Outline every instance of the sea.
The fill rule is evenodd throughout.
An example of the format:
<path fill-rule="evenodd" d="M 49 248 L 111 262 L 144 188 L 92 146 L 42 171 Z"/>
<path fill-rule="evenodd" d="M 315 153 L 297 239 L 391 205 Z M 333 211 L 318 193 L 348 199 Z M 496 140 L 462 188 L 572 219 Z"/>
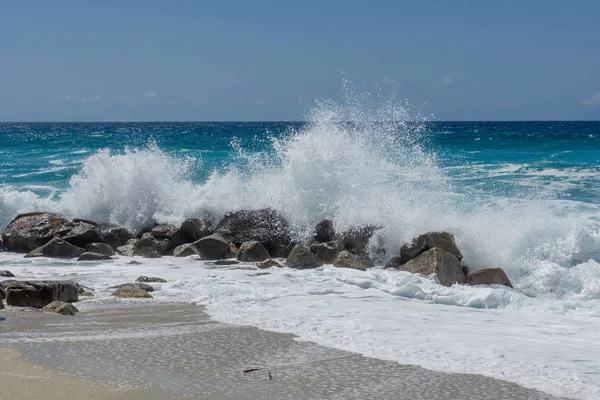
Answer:
<path fill-rule="evenodd" d="M 203 303 L 214 320 L 295 334 L 297 338 L 369 356 L 439 371 L 480 374 L 518 383 L 550 394 L 579 399 L 600 399 L 600 122 L 441 122 L 413 115 L 401 103 L 371 107 L 325 102 L 316 105 L 301 122 L 0 123 L 0 230 L 21 212 L 44 211 L 121 225 L 135 232 L 156 222 L 178 224 L 190 217 L 201 216 L 217 222 L 229 211 L 271 207 L 289 219 L 296 240 L 309 241 L 314 225 L 325 218 L 333 219 L 338 230 L 366 223 L 382 227 L 373 243 L 386 250 L 374 255 L 377 267 L 364 272 L 327 266 L 312 270 L 277 269 L 259 272 L 253 265 L 218 266 L 193 258 L 138 259 L 143 265 L 130 265 L 128 256 L 98 263 L 55 259 L 24 259 L 22 254 L 0 252 L 0 267 L 28 279 L 74 279 L 96 291 L 95 298 L 81 303 L 83 308 L 110 302 L 111 285 L 130 281 L 141 275 L 156 275 L 167 279 L 152 301 Z M 503 267 L 515 288 L 499 286 L 441 286 L 431 279 L 381 267 L 417 234 L 439 230 L 452 232 L 470 270 Z"/>

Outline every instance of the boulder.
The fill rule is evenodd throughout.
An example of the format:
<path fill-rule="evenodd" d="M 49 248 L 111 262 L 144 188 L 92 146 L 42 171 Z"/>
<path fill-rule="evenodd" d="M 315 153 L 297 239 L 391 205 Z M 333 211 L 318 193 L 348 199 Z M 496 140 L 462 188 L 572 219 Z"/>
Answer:
<path fill-rule="evenodd" d="M 293 245 L 277 245 L 270 249 L 269 250 L 270 256 L 274 258 L 287 258 L 289 255 L 293 247 Z"/>
<path fill-rule="evenodd" d="M 333 262 L 333 266 L 340 268 L 350 268 L 364 271 L 369 268 L 373 268 L 374 264 L 368 259 L 362 256 L 352 253 L 347 250 L 345 250 L 338 253 Z"/>
<path fill-rule="evenodd" d="M 237 254 L 236 259 L 243 262 L 250 262 L 263 261 L 270 258 L 270 254 L 259 241 L 248 241 L 241 245 Z"/>
<path fill-rule="evenodd" d="M 145 283 L 137 282 L 133 283 L 126 283 L 110 287 L 111 289 L 130 288 L 138 288 L 147 292 L 151 292 L 155 291 L 154 287 Z"/>
<path fill-rule="evenodd" d="M 74 302 L 78 301 L 78 288 L 73 282 L 67 281 L 22 281 L 11 280 L 2 282 L 6 293 L 6 298 L 7 304 L 12 306 L 40 308 L 54 301 Z"/>
<path fill-rule="evenodd" d="M 15 275 L 11 272 L 7 270 L 0 270 L 0 277 L 15 277 Z"/>
<path fill-rule="evenodd" d="M 317 257 L 314 253 L 311 252 L 309 247 L 304 245 L 296 245 L 292 250 L 289 256 L 286 261 L 286 266 L 293 268 L 300 269 L 316 268 L 323 265 L 323 261 Z"/>
<path fill-rule="evenodd" d="M 226 214 L 225 218 L 220 222 L 215 231 L 238 246 L 247 241 L 259 241 L 268 251 L 279 245 L 285 245 L 290 244 L 291 240 L 288 222 L 274 210 L 269 208 L 258 210 L 244 210 Z"/>
<path fill-rule="evenodd" d="M 197 218 L 192 218 L 183 222 L 180 228 L 186 238 L 186 242 L 191 243 L 196 241 L 200 239 L 213 233 L 212 224 L 210 220 L 201 219 Z"/>
<path fill-rule="evenodd" d="M 108 245 L 115 249 L 126 244 L 129 240 L 134 238 L 131 232 L 125 228 L 112 226 L 102 226 L 100 232 L 100 237 L 99 241 Z"/>
<path fill-rule="evenodd" d="M 45 311 L 56 313 L 64 315 L 74 315 L 80 311 L 72 304 L 61 301 L 54 301 L 41 308 Z"/>
<path fill-rule="evenodd" d="M 86 246 L 86 250 L 87 252 L 100 254 L 108 256 L 112 256 L 116 254 L 116 253 L 112 246 L 108 244 L 104 243 L 91 243 Z"/>
<path fill-rule="evenodd" d="M 134 238 L 127 241 L 125 245 L 117 247 L 117 253 L 121 254 L 121 255 L 130 257 L 134 255 L 135 244 L 142 239 L 140 239 Z"/>
<path fill-rule="evenodd" d="M 314 232 L 314 240 L 318 242 L 332 242 L 335 238 L 335 230 L 333 224 L 333 220 L 326 219 L 316 224 Z"/>
<path fill-rule="evenodd" d="M 7 227 L 2 236 L 4 246 L 7 251 L 22 252 L 29 252 L 44 245 L 52 239 L 63 224 L 68 223 L 67 219 L 58 215 L 50 213 L 30 213 L 18 215 Z"/>
<path fill-rule="evenodd" d="M 329 264 L 333 263 L 336 256 L 340 251 L 344 250 L 342 243 L 338 241 L 332 241 L 328 242 L 320 243 L 316 242 L 310 245 L 310 250 L 321 259 L 324 263 Z"/>
<path fill-rule="evenodd" d="M 398 269 L 403 264 L 401 256 L 394 256 L 385 264 L 384 269 Z"/>
<path fill-rule="evenodd" d="M 139 288 L 135 287 L 122 287 L 115 291 L 112 296 L 124 298 L 154 298 L 148 292 Z"/>
<path fill-rule="evenodd" d="M 28 258 L 35 257 L 58 257 L 73 258 L 81 256 L 85 251 L 84 249 L 73 245 L 61 239 L 57 238 L 53 238 L 47 243 L 40 247 L 29 252 L 29 253 L 24 256 Z"/>
<path fill-rule="evenodd" d="M 235 260 L 231 260 L 223 259 L 222 260 L 218 260 L 212 263 L 213 265 L 220 266 L 224 266 L 235 265 L 240 264 L 240 262 Z"/>
<path fill-rule="evenodd" d="M 138 261 L 134 260 L 129 261 L 127 264 L 130 265 L 142 265 L 142 263 Z"/>
<path fill-rule="evenodd" d="M 160 239 L 166 239 L 170 240 L 173 244 L 173 246 L 178 246 L 187 243 L 186 237 L 183 231 L 175 226 L 170 224 L 160 224 L 152 228 L 151 233 L 155 238 Z"/>
<path fill-rule="evenodd" d="M 237 247 L 231 242 L 223 236 L 217 233 L 205 237 L 193 243 L 193 244 L 201 258 L 205 260 L 217 260 L 221 259 L 234 258 L 237 252 Z"/>
<path fill-rule="evenodd" d="M 60 228 L 56 231 L 55 237 L 58 237 L 75 246 L 85 248 L 88 244 L 99 241 L 101 236 L 100 229 L 94 224 L 92 224 L 78 220 L 81 222 L 69 222 L 62 224 Z"/>
<path fill-rule="evenodd" d="M 98 261 L 109 260 L 113 259 L 110 256 L 98 253 L 88 252 L 84 252 L 78 259 L 78 261 Z"/>
<path fill-rule="evenodd" d="M 88 297 L 92 297 L 93 295 L 93 293 L 82 286 L 78 286 L 78 295 L 81 296 Z"/>
<path fill-rule="evenodd" d="M 173 247 L 173 243 L 168 239 L 161 239 L 155 238 L 151 233 L 147 233 L 142 236 L 142 238 L 135 242 L 133 249 L 133 256 L 141 256 L 147 258 L 158 258 L 163 255 L 168 254 Z"/>
<path fill-rule="evenodd" d="M 5 308 L 4 304 L 3 303 L 2 299 L 0 299 L 0 310 Z M 4 319 L 0 319 L 1 320 L 2 320 Z M 1 315 L 0 317 L 2 317 Z"/>
<path fill-rule="evenodd" d="M 435 247 L 445 250 L 456 257 L 460 261 L 463 257 L 460 251 L 455 244 L 454 236 L 447 232 L 430 232 L 414 238 L 410 244 L 406 244 L 401 248 L 400 255 L 402 264 Z"/>
<path fill-rule="evenodd" d="M 168 282 L 164 279 L 159 277 L 151 277 L 145 276 L 141 276 L 135 280 L 137 281 L 135 282 L 150 283 L 164 283 Z"/>
<path fill-rule="evenodd" d="M 188 243 L 177 246 L 173 251 L 173 255 L 176 257 L 185 257 L 193 255 L 198 255 L 198 253 L 195 247 L 192 243 Z"/>
<path fill-rule="evenodd" d="M 262 262 L 256 264 L 257 267 L 261 269 L 265 269 L 275 267 L 280 268 L 283 266 L 275 260 L 269 259 Z"/>
<path fill-rule="evenodd" d="M 475 271 L 468 274 L 466 278 L 466 284 L 471 285 L 489 285 L 494 284 L 503 285 L 508 287 L 513 288 L 513 287 L 509 279 L 504 270 L 500 268 L 489 268 Z"/>
<path fill-rule="evenodd" d="M 6 298 L 6 293 L 3 287 L 1 281 L 0 284 L 0 300 L 5 300 Z"/>
<path fill-rule="evenodd" d="M 460 262 L 454 255 L 440 248 L 432 248 L 413 259 L 401 265 L 400 268 L 405 271 L 430 277 L 436 277 L 440 284 L 444 286 L 451 286 L 456 283 L 464 283 L 465 279 Z"/>
<path fill-rule="evenodd" d="M 366 225 L 354 227 L 342 233 L 340 237 L 341 242 L 344 248 L 354 254 L 365 255 L 368 253 L 370 239 L 374 234 L 380 228 L 372 225 Z"/>

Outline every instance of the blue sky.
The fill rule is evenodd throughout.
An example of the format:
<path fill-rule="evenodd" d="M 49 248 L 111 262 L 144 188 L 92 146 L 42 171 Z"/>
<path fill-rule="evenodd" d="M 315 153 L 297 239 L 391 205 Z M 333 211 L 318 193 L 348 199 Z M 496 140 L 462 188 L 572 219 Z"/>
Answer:
<path fill-rule="evenodd" d="M 381 87 L 382 91 L 395 91 L 425 114 L 433 113 L 438 120 L 519 120 L 600 119 L 600 1 L 484 1 L 311 1 L 253 1 L 55 0 L 4 0 L 0 5 L 0 121 L 253 120 L 300 120 L 315 99 L 339 97 L 343 74 L 362 87 Z"/>

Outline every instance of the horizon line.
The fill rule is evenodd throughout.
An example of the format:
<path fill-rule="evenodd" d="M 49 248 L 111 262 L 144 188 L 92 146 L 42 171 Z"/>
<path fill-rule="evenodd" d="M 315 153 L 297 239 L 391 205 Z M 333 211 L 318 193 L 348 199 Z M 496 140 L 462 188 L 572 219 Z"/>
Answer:
<path fill-rule="evenodd" d="M 62 121 L 0 121 L 0 124 L 77 124 L 112 123 L 198 123 L 307 123 L 312 122 L 305 120 L 127 120 L 123 121 L 111 120 L 93 120 L 85 121 L 81 120 L 69 121 L 66 120 Z M 431 123 L 449 123 L 472 122 L 502 123 L 521 122 L 600 122 L 600 119 L 580 120 L 576 119 L 560 120 L 547 120 L 537 119 L 526 120 L 521 120 L 428 120 L 424 121 L 414 120 L 408 120 L 404 122 Z M 378 123 L 383 121 L 374 121 Z"/>

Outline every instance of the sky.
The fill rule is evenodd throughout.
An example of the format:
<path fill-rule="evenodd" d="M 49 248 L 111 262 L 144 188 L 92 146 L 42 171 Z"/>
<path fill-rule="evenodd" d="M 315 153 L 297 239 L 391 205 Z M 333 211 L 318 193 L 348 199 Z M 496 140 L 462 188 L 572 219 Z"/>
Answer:
<path fill-rule="evenodd" d="M 0 121 L 196 121 L 303 120 L 315 99 L 340 98 L 344 78 L 362 89 L 394 93 L 424 115 L 432 115 L 437 120 L 600 120 L 600 1 L 508 0 L 337 1 L 319 0 L 290 1 L 84 0 L 2 0 L 0 7 Z"/>

